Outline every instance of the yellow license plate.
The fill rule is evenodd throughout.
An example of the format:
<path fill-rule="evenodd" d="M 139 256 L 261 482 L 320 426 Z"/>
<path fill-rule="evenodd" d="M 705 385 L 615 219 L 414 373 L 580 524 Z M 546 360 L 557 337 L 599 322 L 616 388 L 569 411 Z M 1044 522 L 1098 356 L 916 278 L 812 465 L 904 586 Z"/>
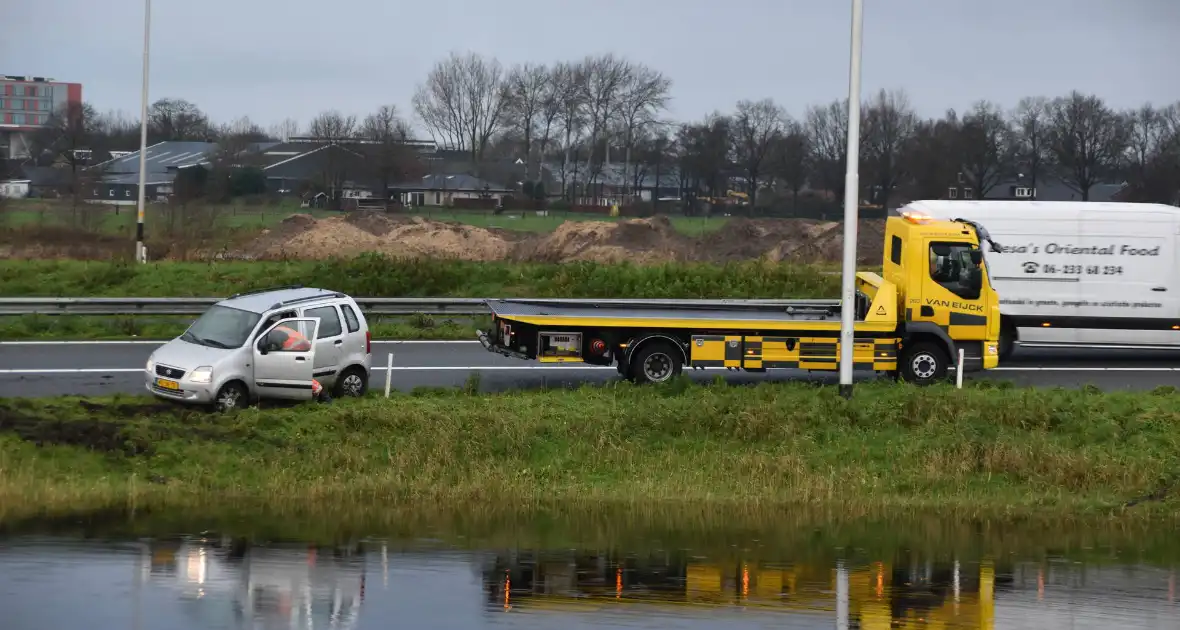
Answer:
<path fill-rule="evenodd" d="M 160 387 L 165 389 L 178 390 L 180 389 L 178 382 L 170 380 L 162 379 L 157 379 L 157 385 Z"/>

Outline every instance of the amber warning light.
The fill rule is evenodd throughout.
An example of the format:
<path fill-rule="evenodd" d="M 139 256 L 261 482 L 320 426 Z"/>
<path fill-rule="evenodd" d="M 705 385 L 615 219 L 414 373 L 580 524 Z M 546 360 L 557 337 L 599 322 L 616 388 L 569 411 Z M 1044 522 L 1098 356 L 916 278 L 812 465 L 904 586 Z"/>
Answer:
<path fill-rule="evenodd" d="M 903 219 L 911 223 L 918 224 L 922 224 L 930 222 L 933 219 L 927 215 L 921 213 L 909 211 L 904 211 L 899 213 Z"/>

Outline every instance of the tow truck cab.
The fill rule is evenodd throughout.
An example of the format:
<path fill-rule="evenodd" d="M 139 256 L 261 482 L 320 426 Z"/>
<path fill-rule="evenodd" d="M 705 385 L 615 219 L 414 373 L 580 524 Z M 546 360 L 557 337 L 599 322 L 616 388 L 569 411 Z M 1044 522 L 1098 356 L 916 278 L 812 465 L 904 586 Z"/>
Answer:
<path fill-rule="evenodd" d="M 548 363 L 615 364 L 620 374 L 636 382 L 664 382 L 687 368 L 722 368 L 761 372 L 773 368 L 819 371 L 839 369 L 840 300 L 539 300 L 488 300 L 494 328 L 477 336 L 487 350 L 511 357 Z M 994 368 L 998 365 L 999 299 L 989 280 L 982 241 L 1000 251 L 982 226 L 968 221 L 939 221 L 908 213 L 887 218 L 882 273 L 857 273 L 853 354 L 855 367 L 890 373 L 917 384 L 933 383 L 953 372 L 961 349 L 965 371 Z"/>
<path fill-rule="evenodd" d="M 942 345 L 957 359 L 957 349 L 963 349 L 965 370 L 993 369 L 998 366 L 998 343 L 1000 331 L 1000 298 L 990 282 L 983 245 L 987 242 L 995 253 L 1001 251 L 983 226 L 969 221 L 939 221 L 917 213 L 904 212 L 887 220 L 883 261 L 883 275 L 886 281 L 898 287 L 899 336 L 903 344 L 934 343 Z"/>

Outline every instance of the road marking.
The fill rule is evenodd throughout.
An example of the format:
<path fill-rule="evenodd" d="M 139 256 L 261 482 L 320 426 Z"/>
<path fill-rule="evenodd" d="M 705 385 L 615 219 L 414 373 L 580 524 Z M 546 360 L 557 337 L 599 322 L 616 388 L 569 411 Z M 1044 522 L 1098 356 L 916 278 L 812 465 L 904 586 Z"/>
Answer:
<path fill-rule="evenodd" d="M 1073 350 L 1107 349 L 1112 350 L 1145 350 L 1168 351 L 1176 351 L 1180 350 L 1180 346 L 1174 345 L 1145 345 L 1123 344 L 1100 344 L 1078 343 L 1022 343 L 1017 343 L 1017 347 L 1044 349 Z"/>
<path fill-rule="evenodd" d="M 522 366 L 394 366 L 393 371 L 568 371 L 617 370 L 614 366 L 569 365 L 565 366 L 537 365 L 524 365 Z M 1021 366 L 1017 367 L 1000 367 L 973 374 L 985 374 L 989 372 L 1180 372 L 1180 367 L 1118 367 Z M 0 375 L 72 374 L 143 373 L 143 368 L 58 368 L 28 369 L 16 368 L 14 369 L 0 369 Z M 373 366 L 371 372 L 385 372 L 388 368 L 382 366 Z M 727 370 L 725 368 L 702 368 L 708 371 Z M 684 372 L 688 374 L 700 370 L 689 369 Z"/>

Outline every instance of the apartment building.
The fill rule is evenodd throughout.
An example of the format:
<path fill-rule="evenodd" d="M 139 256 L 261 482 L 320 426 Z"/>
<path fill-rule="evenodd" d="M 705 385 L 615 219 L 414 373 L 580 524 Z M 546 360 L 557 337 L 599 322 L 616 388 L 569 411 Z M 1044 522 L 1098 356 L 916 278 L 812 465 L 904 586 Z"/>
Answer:
<path fill-rule="evenodd" d="M 48 124 L 52 114 L 71 104 L 80 105 L 82 101 L 82 84 L 59 82 L 49 78 L 22 76 L 0 75 L 0 159 L 23 159 L 29 157 L 29 135 Z"/>

